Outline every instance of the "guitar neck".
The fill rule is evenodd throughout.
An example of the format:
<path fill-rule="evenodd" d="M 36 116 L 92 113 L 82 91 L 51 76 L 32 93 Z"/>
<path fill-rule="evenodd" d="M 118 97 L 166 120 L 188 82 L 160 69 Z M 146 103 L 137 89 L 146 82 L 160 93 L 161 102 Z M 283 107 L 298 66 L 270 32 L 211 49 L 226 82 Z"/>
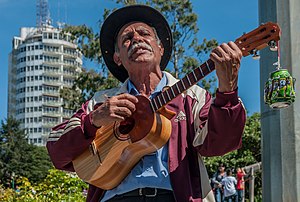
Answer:
<path fill-rule="evenodd" d="M 153 111 L 154 112 L 158 110 L 167 104 L 172 100 L 195 84 L 210 73 L 215 70 L 215 66 L 212 60 L 210 59 L 198 67 L 194 69 L 183 78 L 181 79 L 172 86 L 167 89 L 157 96 L 150 101 L 150 104 Z"/>
<path fill-rule="evenodd" d="M 212 60 L 209 59 L 204 63 L 189 73 L 187 75 L 172 86 L 164 91 L 159 95 L 150 101 L 151 109 L 155 112 L 167 104 L 172 100 L 182 93 L 195 84 L 200 80 L 210 73 L 215 70 L 215 66 Z M 259 27 L 246 34 L 244 34 L 235 41 L 235 43 L 241 51 L 243 56 L 246 56 L 264 48 L 268 46 L 272 42 L 276 43 L 280 38 L 280 27 L 275 23 L 270 22 L 260 25 Z"/>

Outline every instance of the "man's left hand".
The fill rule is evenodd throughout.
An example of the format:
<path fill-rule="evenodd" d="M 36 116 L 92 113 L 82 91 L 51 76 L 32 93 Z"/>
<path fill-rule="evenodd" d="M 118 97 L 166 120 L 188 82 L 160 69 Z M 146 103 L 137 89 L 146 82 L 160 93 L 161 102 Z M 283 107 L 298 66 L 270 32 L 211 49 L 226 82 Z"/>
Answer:
<path fill-rule="evenodd" d="M 215 64 L 216 73 L 219 81 L 219 86 L 218 88 L 219 92 L 230 92 L 236 89 L 237 88 L 238 78 L 238 71 L 239 71 L 242 54 L 241 50 L 238 47 L 234 42 L 230 41 L 229 43 L 224 43 L 217 47 L 211 52 L 210 57 L 211 59 Z"/>

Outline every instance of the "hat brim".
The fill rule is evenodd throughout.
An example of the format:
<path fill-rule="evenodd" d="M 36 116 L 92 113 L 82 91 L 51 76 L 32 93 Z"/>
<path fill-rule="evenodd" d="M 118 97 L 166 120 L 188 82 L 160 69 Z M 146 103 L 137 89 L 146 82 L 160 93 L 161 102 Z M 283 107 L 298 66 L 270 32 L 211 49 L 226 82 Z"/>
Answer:
<path fill-rule="evenodd" d="M 110 14 L 104 22 L 101 29 L 100 34 L 100 44 L 102 55 L 105 63 L 110 71 L 119 81 L 124 82 L 128 78 L 128 74 L 126 70 L 122 65 L 118 66 L 114 61 L 113 57 L 115 50 L 115 43 L 116 37 L 121 28 L 125 25 L 129 23 L 134 21 L 143 22 L 156 29 L 157 34 L 163 45 L 164 49 L 164 53 L 161 60 L 160 66 L 162 71 L 165 69 L 170 59 L 172 52 L 173 45 L 173 41 L 171 31 L 168 23 L 164 17 L 160 12 L 153 8 L 145 5 L 131 5 L 119 9 Z"/>

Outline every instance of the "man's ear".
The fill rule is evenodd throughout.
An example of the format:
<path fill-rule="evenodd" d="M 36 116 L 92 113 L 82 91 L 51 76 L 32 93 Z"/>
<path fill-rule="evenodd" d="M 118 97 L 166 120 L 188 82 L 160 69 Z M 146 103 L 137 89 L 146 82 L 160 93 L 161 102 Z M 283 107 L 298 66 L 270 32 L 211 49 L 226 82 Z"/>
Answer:
<path fill-rule="evenodd" d="M 160 49 L 160 53 L 162 57 L 164 53 L 164 48 L 162 43 L 160 41 L 160 44 L 158 45 Z"/>
<path fill-rule="evenodd" d="M 119 53 L 114 52 L 113 58 L 115 63 L 119 66 L 122 64 L 119 56 Z"/>

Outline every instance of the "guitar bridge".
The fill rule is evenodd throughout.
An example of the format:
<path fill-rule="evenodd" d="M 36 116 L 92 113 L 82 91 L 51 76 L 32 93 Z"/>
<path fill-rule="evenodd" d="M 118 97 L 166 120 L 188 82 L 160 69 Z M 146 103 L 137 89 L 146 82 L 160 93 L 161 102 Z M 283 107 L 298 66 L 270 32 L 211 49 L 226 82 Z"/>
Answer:
<path fill-rule="evenodd" d="M 94 140 L 90 145 L 89 148 L 90 151 L 93 156 L 96 156 L 97 162 L 97 164 L 101 165 L 102 163 L 100 155 L 97 148 L 96 147 Z"/>

